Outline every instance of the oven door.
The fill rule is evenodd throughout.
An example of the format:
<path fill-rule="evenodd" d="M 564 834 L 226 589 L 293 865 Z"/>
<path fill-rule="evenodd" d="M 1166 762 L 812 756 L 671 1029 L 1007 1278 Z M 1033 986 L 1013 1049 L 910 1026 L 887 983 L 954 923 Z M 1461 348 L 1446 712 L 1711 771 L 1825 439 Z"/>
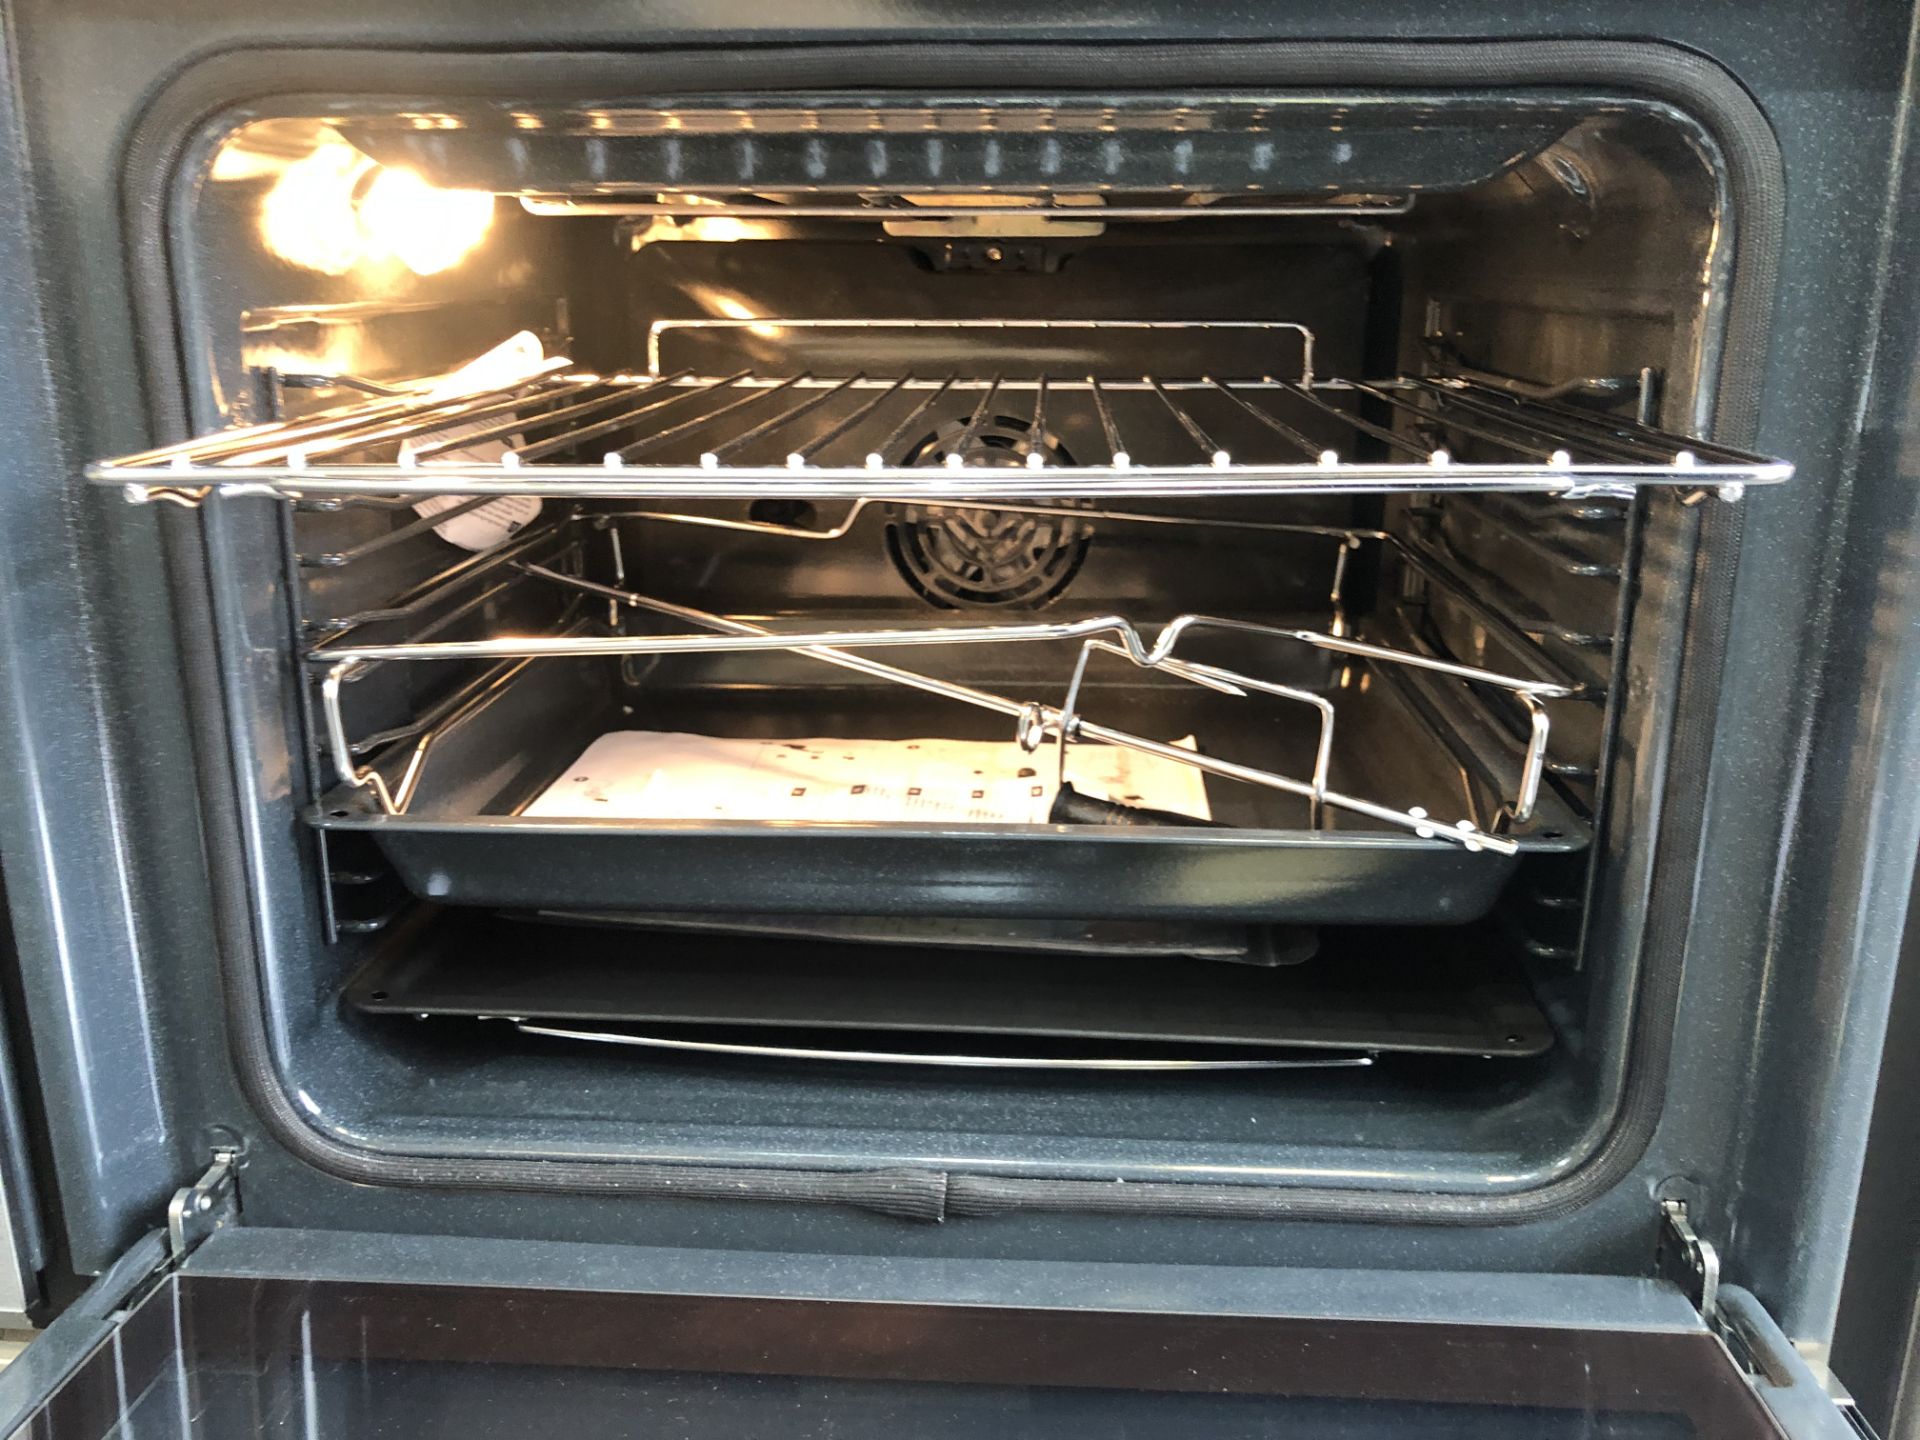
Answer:
<path fill-rule="evenodd" d="M 1844 1417 L 1751 1295 L 1723 1289 L 1709 1323 L 1674 1283 L 1621 1277 L 1344 1271 L 754 1254 L 225 1226 L 178 1260 L 154 1235 L 0 1377 L 0 1425 L 37 1437 L 298 1435 L 516 1437 L 524 1434 L 873 1437 L 1208 1436 L 1852 1436 Z"/>

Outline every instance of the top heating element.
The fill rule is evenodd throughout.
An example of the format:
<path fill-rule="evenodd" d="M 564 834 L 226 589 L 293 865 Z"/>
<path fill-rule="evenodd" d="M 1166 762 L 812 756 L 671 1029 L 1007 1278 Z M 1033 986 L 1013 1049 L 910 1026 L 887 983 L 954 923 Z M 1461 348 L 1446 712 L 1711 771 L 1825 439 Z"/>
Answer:
<path fill-rule="evenodd" d="M 433 383 L 280 422 L 219 433 L 90 467 L 92 480 L 123 486 L 129 499 L 197 503 L 208 495 L 508 495 L 612 499 L 887 498 L 912 501 L 1505 491 L 1583 497 L 1661 486 L 1734 500 L 1746 486 L 1787 480 L 1791 465 L 1678 436 L 1481 378 L 1413 377 L 1363 381 L 1317 375 L 1310 331 L 1281 321 L 749 320 L 656 321 L 646 374 L 582 373 L 558 358 L 504 383 Z M 957 370 L 934 362 L 891 373 L 789 366 L 713 373 L 698 365 L 701 333 L 746 329 L 800 357 L 820 330 L 912 331 L 935 356 L 941 332 L 995 331 L 1009 359 Z M 1162 331 L 1170 359 L 1198 332 L 1237 332 L 1268 343 L 1264 368 L 1253 374 L 1099 375 L 1086 347 L 1099 330 Z M 693 364 L 672 368 L 660 358 L 670 342 L 684 345 Z"/>

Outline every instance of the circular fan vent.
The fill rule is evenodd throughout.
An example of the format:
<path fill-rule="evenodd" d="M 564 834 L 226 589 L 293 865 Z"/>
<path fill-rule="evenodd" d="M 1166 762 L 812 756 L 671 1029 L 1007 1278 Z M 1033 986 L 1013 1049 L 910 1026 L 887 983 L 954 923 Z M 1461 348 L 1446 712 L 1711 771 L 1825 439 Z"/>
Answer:
<path fill-rule="evenodd" d="M 909 585 L 929 603 L 944 608 L 1015 606 L 1040 609 L 1065 591 L 1086 558 L 1094 534 L 1090 522 L 1055 515 L 991 509 L 912 505 L 891 507 L 884 537 L 889 557 Z M 966 420 L 950 420 L 912 446 L 901 463 L 914 466 L 947 466 L 949 455 L 958 454 L 964 466 L 1024 467 L 1033 446 L 1027 422 L 997 415 L 969 434 Z M 1050 434 L 1040 441 L 1049 465 L 1075 463 L 1062 445 Z"/>

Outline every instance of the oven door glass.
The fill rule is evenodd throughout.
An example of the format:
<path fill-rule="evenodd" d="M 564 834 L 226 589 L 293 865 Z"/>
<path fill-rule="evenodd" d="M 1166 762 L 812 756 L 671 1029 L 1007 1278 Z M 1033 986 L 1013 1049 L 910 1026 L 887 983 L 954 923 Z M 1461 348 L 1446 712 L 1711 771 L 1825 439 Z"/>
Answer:
<path fill-rule="evenodd" d="M 1672 1288 L 1618 1277 L 1325 1275 L 1164 1267 L 873 1262 L 786 1255 L 713 1257 L 715 1291 L 699 1294 L 689 1251 L 648 1270 L 569 1246 L 348 1237 L 225 1231 L 148 1289 L 14 1434 L 24 1437 L 347 1437 L 700 1436 L 968 1437 L 1287 1436 L 1660 1437 L 1788 1435 L 1762 1398 L 1766 1367 L 1749 1372 Z M 475 1261 L 491 1252 L 522 1252 L 485 1277 Z M 341 1263 L 313 1263 L 316 1243 L 337 1250 Z M 965 1303 L 928 1299 L 943 1288 Z"/>

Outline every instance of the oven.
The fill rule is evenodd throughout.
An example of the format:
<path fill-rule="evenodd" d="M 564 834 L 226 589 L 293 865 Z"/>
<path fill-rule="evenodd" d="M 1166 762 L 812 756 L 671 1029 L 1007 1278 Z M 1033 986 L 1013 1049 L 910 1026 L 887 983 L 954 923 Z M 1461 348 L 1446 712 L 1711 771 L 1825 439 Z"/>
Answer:
<path fill-rule="evenodd" d="M 102 518 L 63 573 L 94 644 L 13 633 L 94 676 L 69 702 L 97 717 L 101 789 L 6 851 L 11 895 L 79 896 L 38 867 L 95 825 L 130 878 L 84 924 L 124 931 L 138 985 L 116 987 L 112 944 L 36 969 L 31 922 L 20 970 L 52 1166 L 112 1200 L 72 1221 L 82 1259 L 122 1244 L 157 1154 L 212 1160 L 174 1212 L 174 1340 L 255 1367 L 182 1306 L 248 1276 L 254 1305 L 333 1306 L 276 1292 L 253 1230 L 434 1233 L 496 1244 L 647 1241 L 782 1257 L 831 1250 L 942 1295 L 941 1264 L 1133 1263 L 1586 1277 L 1665 1276 L 1751 1385 L 1805 1395 L 1756 1301 L 1718 1280 L 1715 1238 L 1797 1338 L 1830 1327 L 1843 1250 L 1789 1242 L 1844 1218 L 1865 1121 L 1827 1131 L 1812 1116 L 1871 1072 L 1891 962 L 1869 938 L 1903 915 L 1913 819 L 1895 797 L 1908 728 L 1833 679 L 1855 660 L 1904 677 L 1898 463 L 1845 438 L 1889 304 L 1895 119 L 1842 155 L 1838 118 L 1794 116 L 1763 62 L 1652 40 L 1325 39 L 1291 14 L 1247 42 L 1066 36 L 1029 44 L 940 35 L 792 45 L 713 32 L 707 46 L 236 48 L 156 74 L 94 174 L 61 99 L 22 79 L 44 316 L 74 305 L 74 334 L 50 326 L 44 434 L 68 456 L 62 515 Z M 146 1057 L 110 1088 L 55 1020 Z M 111 233 L 51 252 L 85 175 Z M 836 1310 L 794 1373 L 851 1375 Z M 1803 187 L 1850 167 L 1849 200 L 1802 218 Z M 72 29 L 50 18 L 25 42 L 73 65 Z M 92 793 L 36 762 L 24 788 L 46 797 Z M 331 1296 L 362 1277 L 315 1250 Z M 1534 1325 L 1512 1294 L 1466 1304 Z"/>

